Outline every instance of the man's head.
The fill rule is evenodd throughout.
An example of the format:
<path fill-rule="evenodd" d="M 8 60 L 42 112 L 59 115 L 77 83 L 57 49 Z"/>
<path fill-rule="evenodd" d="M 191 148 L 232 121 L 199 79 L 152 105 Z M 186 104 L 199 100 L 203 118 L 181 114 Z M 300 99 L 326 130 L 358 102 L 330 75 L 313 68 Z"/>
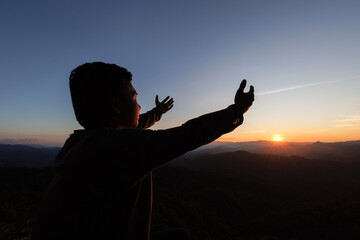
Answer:
<path fill-rule="evenodd" d="M 69 78 L 70 82 L 70 89 L 74 111 L 78 122 L 86 129 L 102 127 L 127 128 L 132 128 L 137 126 L 138 122 L 140 106 L 138 105 L 136 100 L 137 94 L 131 83 L 132 78 L 132 74 L 126 69 L 113 64 L 109 64 L 101 62 L 95 62 L 91 63 L 86 63 L 78 67 L 72 71 Z"/>

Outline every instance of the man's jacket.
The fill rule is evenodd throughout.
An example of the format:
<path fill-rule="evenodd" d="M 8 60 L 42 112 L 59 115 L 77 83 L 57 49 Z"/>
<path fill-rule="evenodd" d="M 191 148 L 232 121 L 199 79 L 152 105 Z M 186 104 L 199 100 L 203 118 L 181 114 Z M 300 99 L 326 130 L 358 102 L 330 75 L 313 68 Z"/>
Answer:
<path fill-rule="evenodd" d="M 231 105 L 226 109 L 201 116 L 191 120 L 178 127 L 162 130 L 144 130 L 162 117 L 153 112 L 142 116 L 139 123 L 140 128 L 119 130 L 104 128 L 89 130 L 77 130 L 68 138 L 53 165 L 54 175 L 32 236 L 32 240 L 41 239 L 140 239 L 146 240 L 149 238 L 150 230 L 152 203 L 152 171 L 176 157 L 196 148 L 213 141 L 222 135 L 233 130 L 243 122 L 243 116 L 237 112 L 235 106 Z"/>

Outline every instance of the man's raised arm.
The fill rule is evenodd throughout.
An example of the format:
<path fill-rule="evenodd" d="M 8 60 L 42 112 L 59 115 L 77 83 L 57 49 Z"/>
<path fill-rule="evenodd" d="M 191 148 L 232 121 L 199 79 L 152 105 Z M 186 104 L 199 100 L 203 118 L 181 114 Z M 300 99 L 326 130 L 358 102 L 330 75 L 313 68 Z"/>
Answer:
<path fill-rule="evenodd" d="M 144 134 L 148 134 L 146 138 L 147 140 L 147 154 L 149 162 L 146 165 L 149 170 L 157 167 L 176 157 L 180 156 L 188 151 L 192 150 L 215 140 L 224 134 L 232 131 L 237 127 L 243 123 L 243 115 L 251 106 L 254 100 L 254 89 L 251 85 L 249 92 L 245 93 L 244 89 L 246 85 L 246 80 L 243 80 L 235 96 L 235 103 L 225 109 L 200 116 L 200 117 L 190 120 L 178 127 L 164 130 L 148 131 Z"/>

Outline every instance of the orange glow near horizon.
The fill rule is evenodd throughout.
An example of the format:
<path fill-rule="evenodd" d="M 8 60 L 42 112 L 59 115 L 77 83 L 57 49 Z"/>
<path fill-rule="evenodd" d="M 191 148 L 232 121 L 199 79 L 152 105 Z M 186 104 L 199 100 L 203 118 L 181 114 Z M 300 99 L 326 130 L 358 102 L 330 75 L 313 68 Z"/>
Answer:
<path fill-rule="evenodd" d="M 336 142 L 355 141 L 360 140 L 360 125 L 359 127 L 349 128 L 343 128 L 339 129 L 335 128 L 321 129 L 322 128 L 312 129 L 290 129 L 285 127 L 282 129 L 268 129 L 256 130 L 243 128 L 227 134 L 219 138 L 218 141 L 229 142 L 240 142 L 257 141 L 261 140 L 265 141 L 284 142 L 318 142 L 316 141 L 325 142 Z M 277 141 L 273 138 L 277 135 L 282 138 L 281 141 Z"/>

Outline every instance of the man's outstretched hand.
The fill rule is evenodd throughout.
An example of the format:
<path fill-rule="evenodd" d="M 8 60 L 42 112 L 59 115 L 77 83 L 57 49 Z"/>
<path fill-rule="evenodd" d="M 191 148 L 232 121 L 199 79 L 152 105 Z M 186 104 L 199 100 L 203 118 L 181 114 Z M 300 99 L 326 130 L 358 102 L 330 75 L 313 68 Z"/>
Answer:
<path fill-rule="evenodd" d="M 251 106 L 254 100 L 254 88 L 251 84 L 249 92 L 245 93 L 244 90 L 246 85 L 246 81 L 244 78 L 241 83 L 239 88 L 236 93 L 234 101 L 237 108 L 238 109 L 243 113 L 247 112 L 247 111 Z"/>
<path fill-rule="evenodd" d="M 158 97 L 158 95 L 156 95 L 155 104 L 156 102 L 156 109 L 157 109 L 159 113 L 163 114 L 170 110 L 173 106 L 174 101 L 173 98 L 169 99 L 171 97 L 167 96 L 162 102 L 159 102 Z"/>

